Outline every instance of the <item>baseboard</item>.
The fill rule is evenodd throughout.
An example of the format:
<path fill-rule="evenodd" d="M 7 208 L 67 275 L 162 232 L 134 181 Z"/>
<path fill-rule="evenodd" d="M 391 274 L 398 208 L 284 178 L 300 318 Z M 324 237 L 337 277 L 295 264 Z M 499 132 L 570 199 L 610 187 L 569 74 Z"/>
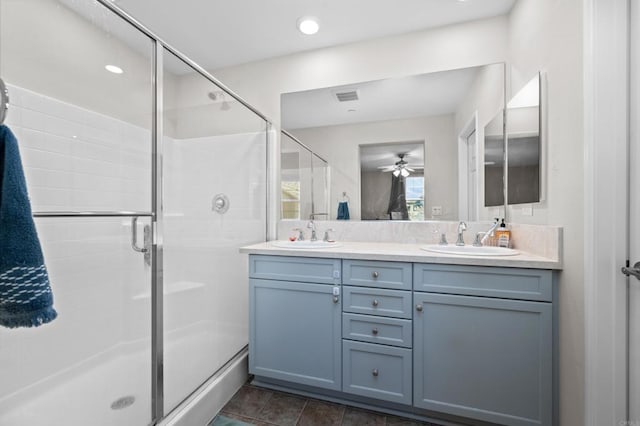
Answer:
<path fill-rule="evenodd" d="M 248 350 L 245 346 L 229 363 L 213 376 L 163 420 L 157 425 L 162 426 L 206 426 L 219 412 L 248 379 Z"/>

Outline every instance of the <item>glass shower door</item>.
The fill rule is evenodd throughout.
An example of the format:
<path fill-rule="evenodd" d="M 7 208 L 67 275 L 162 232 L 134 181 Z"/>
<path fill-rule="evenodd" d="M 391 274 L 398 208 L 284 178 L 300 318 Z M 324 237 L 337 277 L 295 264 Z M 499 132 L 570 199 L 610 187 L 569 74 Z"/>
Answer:
<path fill-rule="evenodd" d="M 331 213 L 329 203 L 329 167 L 327 162 L 314 153 L 312 156 L 312 166 L 313 204 L 313 212 L 317 220 L 329 220 L 331 217 Z"/>
<path fill-rule="evenodd" d="M 45 0 L 0 0 L 0 74 L 9 89 L 10 105 L 6 123 L 18 139 L 31 202 L 49 276 L 58 319 L 36 328 L 0 329 L 0 424 L 16 426 L 41 424 L 56 425 L 142 425 L 151 423 L 151 348 L 150 269 L 144 254 L 132 250 L 132 217 L 139 216 L 137 246 L 143 246 L 144 226 L 150 224 L 152 94 L 152 41 L 98 3 Z"/>
<path fill-rule="evenodd" d="M 163 76 L 164 113 L 163 128 L 163 262 L 164 338 L 164 409 L 167 414 L 248 344 L 248 276 L 246 255 L 241 255 L 238 249 L 242 246 L 266 240 L 266 122 L 171 53 L 165 50 Z"/>

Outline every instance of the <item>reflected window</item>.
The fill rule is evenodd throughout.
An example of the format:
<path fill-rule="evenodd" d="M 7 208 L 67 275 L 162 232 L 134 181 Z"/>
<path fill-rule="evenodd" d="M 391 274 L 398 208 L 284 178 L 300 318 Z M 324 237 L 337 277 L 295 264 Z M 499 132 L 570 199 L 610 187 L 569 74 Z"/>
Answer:
<path fill-rule="evenodd" d="M 300 181 L 282 181 L 281 190 L 282 219 L 300 219 Z"/>
<path fill-rule="evenodd" d="M 406 196 L 407 208 L 410 220 L 424 220 L 424 176 L 411 176 L 406 178 Z"/>

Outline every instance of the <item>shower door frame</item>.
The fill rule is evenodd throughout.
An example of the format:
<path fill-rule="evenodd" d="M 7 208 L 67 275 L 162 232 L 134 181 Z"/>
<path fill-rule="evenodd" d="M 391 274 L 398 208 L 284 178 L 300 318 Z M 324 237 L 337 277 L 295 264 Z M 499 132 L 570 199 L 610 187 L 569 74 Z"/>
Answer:
<path fill-rule="evenodd" d="M 163 154 L 163 66 L 164 50 L 170 52 L 203 77 L 218 87 L 260 118 L 265 121 L 266 167 L 266 218 L 265 235 L 269 236 L 270 201 L 269 162 L 270 132 L 272 128 L 272 121 L 192 60 L 163 40 L 130 15 L 108 0 L 96 0 L 101 4 L 151 39 L 153 44 L 152 63 L 152 81 L 153 95 L 152 99 L 153 117 L 152 122 L 151 215 L 152 232 L 151 255 L 151 284 L 152 326 L 151 335 L 152 369 L 151 412 L 152 424 L 156 424 L 168 414 L 164 412 L 164 347 L 163 306 L 163 278 L 164 274 L 163 259 Z"/>

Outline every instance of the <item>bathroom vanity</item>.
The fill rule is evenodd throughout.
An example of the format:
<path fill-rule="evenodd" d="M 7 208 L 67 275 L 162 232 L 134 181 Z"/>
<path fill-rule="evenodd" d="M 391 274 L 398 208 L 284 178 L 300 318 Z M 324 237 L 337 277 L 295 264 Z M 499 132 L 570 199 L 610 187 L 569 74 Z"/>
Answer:
<path fill-rule="evenodd" d="M 464 424 L 553 425 L 556 407 L 556 275 L 560 262 L 524 254 L 507 259 L 456 256 L 428 253 L 411 244 L 345 243 L 343 247 L 327 250 L 285 250 L 265 243 L 242 249 L 249 254 L 250 317 L 249 369 L 256 384 L 431 421 L 438 420 Z"/>

